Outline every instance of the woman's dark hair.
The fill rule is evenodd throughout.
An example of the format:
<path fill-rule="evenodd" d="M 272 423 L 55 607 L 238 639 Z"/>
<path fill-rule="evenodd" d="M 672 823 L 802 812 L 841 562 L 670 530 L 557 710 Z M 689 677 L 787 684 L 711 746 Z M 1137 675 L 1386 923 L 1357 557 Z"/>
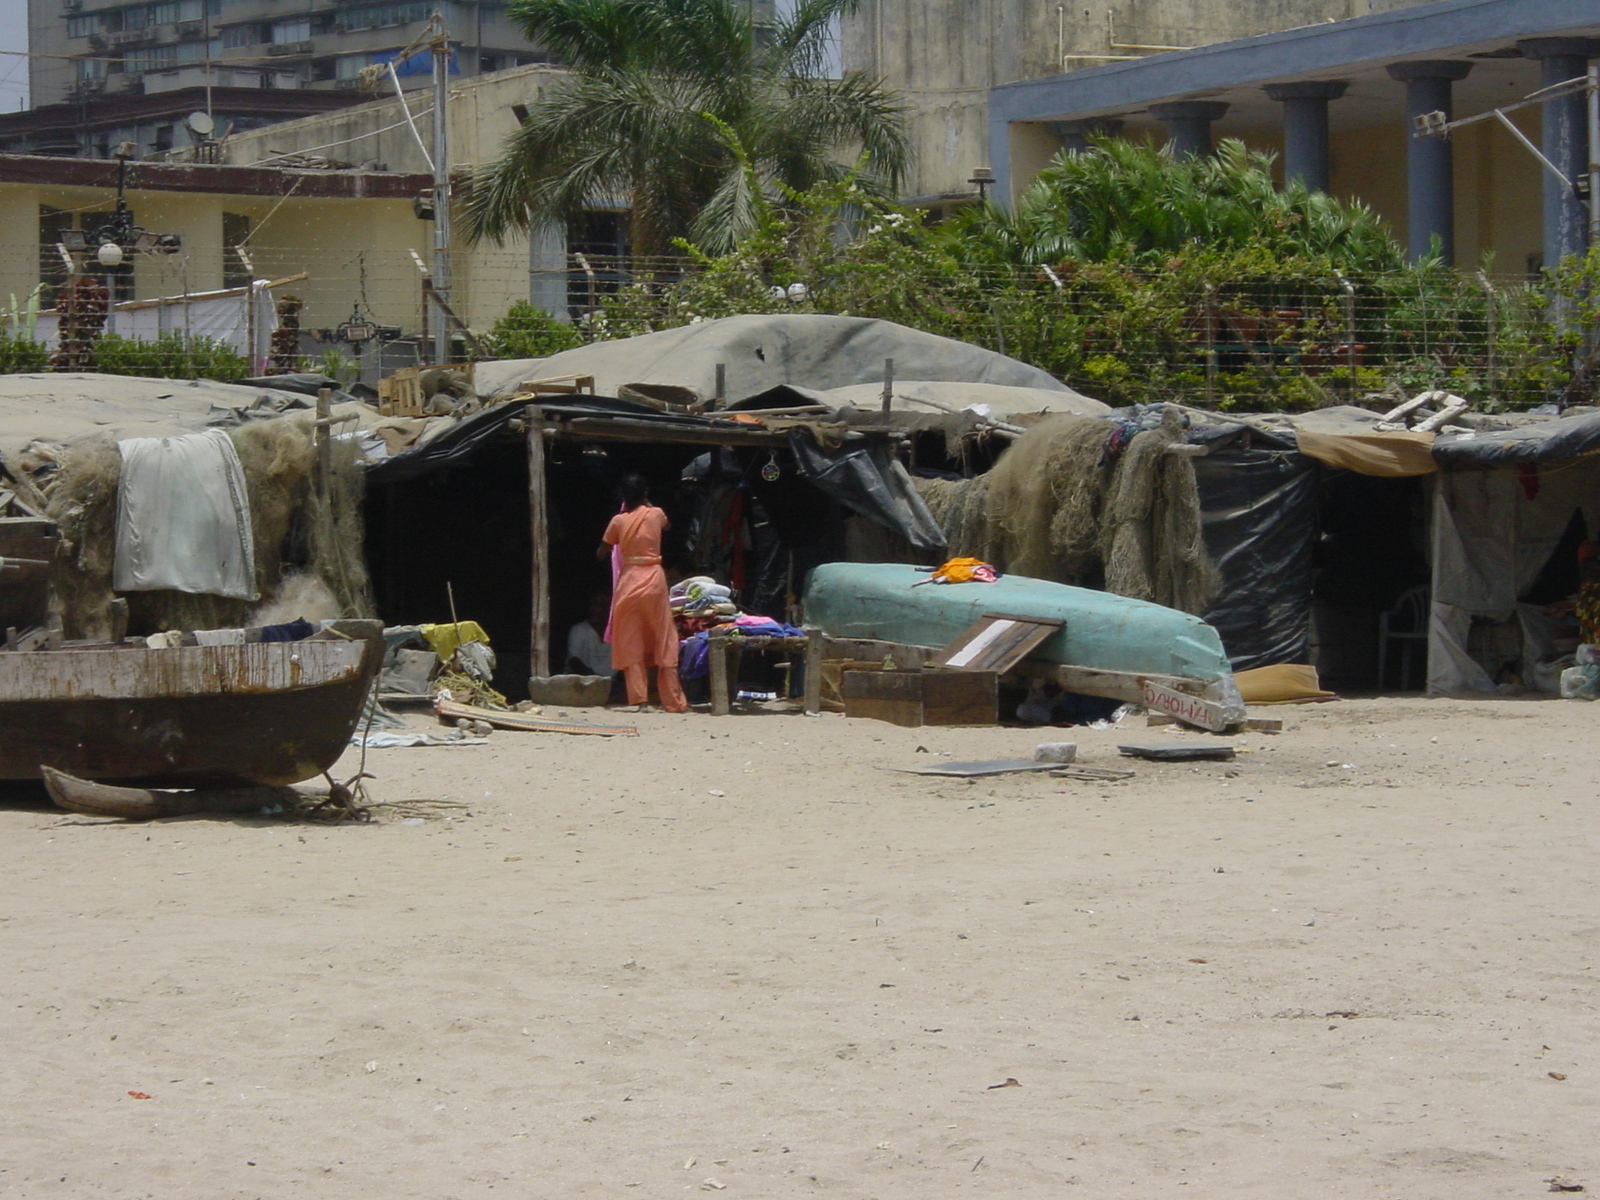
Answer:
<path fill-rule="evenodd" d="M 648 485 L 644 477 L 638 473 L 630 473 L 623 478 L 620 485 L 621 497 L 626 506 L 630 508 L 636 507 L 646 501 L 648 493 Z"/>

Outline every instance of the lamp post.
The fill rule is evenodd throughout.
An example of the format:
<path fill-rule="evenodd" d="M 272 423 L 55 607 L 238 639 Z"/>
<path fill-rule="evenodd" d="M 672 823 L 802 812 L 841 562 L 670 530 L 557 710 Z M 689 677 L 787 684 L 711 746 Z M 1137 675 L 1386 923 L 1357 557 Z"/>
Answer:
<path fill-rule="evenodd" d="M 153 233 L 136 224 L 127 205 L 125 193 L 128 158 L 134 150 L 132 143 L 124 143 L 118 147 L 117 189 L 114 209 L 97 229 L 64 230 L 63 245 L 69 251 L 86 255 L 92 250 L 97 264 L 106 269 L 108 293 L 112 290 L 110 272 L 124 263 L 128 254 L 138 252 L 174 253 L 181 247 L 180 235 Z"/>
<path fill-rule="evenodd" d="M 74 271 L 81 269 L 81 275 L 66 288 L 67 301 L 62 307 L 60 346 L 54 360 L 57 369 L 80 369 L 87 363 L 89 347 L 104 331 L 115 306 L 114 273 L 132 252 L 175 253 L 181 246 L 179 235 L 152 233 L 135 224 L 126 202 L 127 159 L 137 150 L 132 142 L 118 145 L 118 168 L 115 207 L 98 228 L 63 231 L 60 249 L 65 252 Z M 97 267 L 105 273 L 104 299 L 91 294 L 100 287 L 87 278 Z"/>
<path fill-rule="evenodd" d="M 992 169 L 987 167 L 979 167 L 974 169 L 974 175 L 966 181 L 976 186 L 978 190 L 980 204 L 987 202 L 987 189 L 994 184 L 995 180 Z"/>

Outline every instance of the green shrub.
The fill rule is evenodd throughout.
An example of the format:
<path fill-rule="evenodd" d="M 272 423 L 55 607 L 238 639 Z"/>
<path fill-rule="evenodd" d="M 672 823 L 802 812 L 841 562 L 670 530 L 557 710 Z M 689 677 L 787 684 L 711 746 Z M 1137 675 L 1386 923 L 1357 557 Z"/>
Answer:
<path fill-rule="evenodd" d="M 238 354 L 226 343 L 206 337 L 166 333 L 151 341 L 125 338 L 114 334 L 104 335 L 92 345 L 88 369 L 99 373 L 157 378 L 188 379 L 204 378 L 221 382 L 234 382 L 251 375 L 249 361 Z"/>
<path fill-rule="evenodd" d="M 29 337 L 0 333 L 0 373 L 25 373 L 45 370 L 48 364 L 49 353 L 45 346 Z"/>
<path fill-rule="evenodd" d="M 525 301 L 517 301 L 492 327 L 484 339 L 495 357 L 508 359 L 541 358 L 584 344 L 582 336 L 572 325 L 560 322 L 550 314 Z"/>

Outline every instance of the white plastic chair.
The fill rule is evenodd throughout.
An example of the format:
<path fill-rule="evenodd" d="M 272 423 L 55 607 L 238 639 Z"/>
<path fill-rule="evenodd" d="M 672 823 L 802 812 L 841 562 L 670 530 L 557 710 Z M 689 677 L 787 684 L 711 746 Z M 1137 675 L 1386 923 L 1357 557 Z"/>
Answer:
<path fill-rule="evenodd" d="M 1386 688 L 1391 644 L 1397 644 L 1400 688 L 1405 691 L 1415 648 L 1422 649 L 1422 666 L 1425 674 L 1428 631 L 1429 589 L 1427 585 L 1417 585 L 1400 594 L 1391 610 L 1379 614 L 1378 663 L 1378 690 Z"/>

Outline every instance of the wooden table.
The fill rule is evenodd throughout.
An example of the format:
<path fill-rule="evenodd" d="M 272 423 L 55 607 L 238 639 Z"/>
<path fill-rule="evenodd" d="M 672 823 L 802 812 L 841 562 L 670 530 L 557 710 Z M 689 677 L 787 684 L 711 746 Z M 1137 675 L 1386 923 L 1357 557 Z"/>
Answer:
<path fill-rule="evenodd" d="M 808 628 L 804 637 L 791 637 L 756 635 L 735 635 L 723 629 L 711 630 L 708 635 L 708 666 L 712 715 L 729 715 L 731 710 L 732 684 L 736 684 L 738 657 L 745 651 L 783 654 L 791 658 L 804 654 L 805 676 L 803 699 L 806 714 L 818 714 L 821 707 L 821 680 L 822 638 L 819 630 Z M 730 657 L 735 665 L 730 675 Z"/>

